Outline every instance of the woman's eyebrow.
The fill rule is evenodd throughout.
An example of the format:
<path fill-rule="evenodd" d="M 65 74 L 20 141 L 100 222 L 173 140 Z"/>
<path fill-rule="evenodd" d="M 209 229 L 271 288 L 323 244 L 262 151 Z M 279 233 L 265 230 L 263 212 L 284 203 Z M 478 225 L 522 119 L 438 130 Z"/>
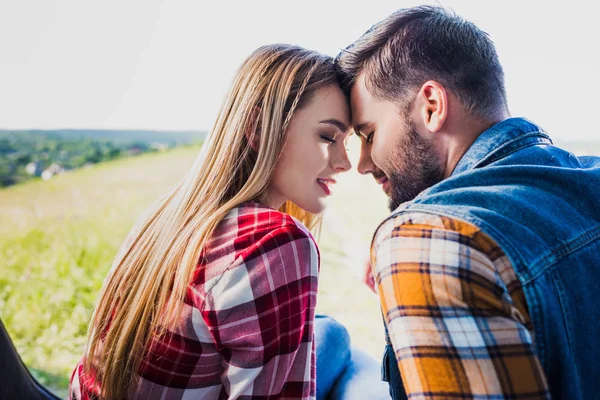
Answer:
<path fill-rule="evenodd" d="M 339 129 L 340 131 L 345 132 L 348 130 L 348 126 L 342 122 L 336 119 L 328 119 L 318 122 L 320 123 L 333 125 Z"/>

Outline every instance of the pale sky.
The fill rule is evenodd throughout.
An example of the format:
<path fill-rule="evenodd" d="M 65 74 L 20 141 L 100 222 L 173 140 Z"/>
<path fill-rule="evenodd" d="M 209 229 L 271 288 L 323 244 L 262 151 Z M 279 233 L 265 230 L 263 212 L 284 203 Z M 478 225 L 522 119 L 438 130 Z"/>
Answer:
<path fill-rule="evenodd" d="M 294 43 L 332 55 L 356 39 L 373 24 L 399 8 L 429 2 L 401 1 L 365 1 L 352 4 L 347 1 L 233 1 L 213 2 L 193 0 L 0 0 L 0 129 L 119 128 L 131 129 L 210 130 L 236 69 L 247 55 L 260 45 L 271 43 Z M 600 114 L 600 61 L 599 52 L 600 24 L 588 1 L 449 1 L 439 0 L 440 4 L 451 8 L 489 33 L 496 44 L 505 72 L 510 110 L 513 116 L 524 116 L 543 126 L 553 138 L 561 140 L 600 140 L 597 118 Z"/>

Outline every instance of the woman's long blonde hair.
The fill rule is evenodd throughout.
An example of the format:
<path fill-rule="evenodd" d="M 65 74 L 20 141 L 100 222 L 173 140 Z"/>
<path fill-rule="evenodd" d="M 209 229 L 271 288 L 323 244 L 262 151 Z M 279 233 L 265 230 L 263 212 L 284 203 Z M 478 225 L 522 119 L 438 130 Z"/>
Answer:
<path fill-rule="evenodd" d="M 337 82 L 331 57 L 290 45 L 270 45 L 259 48 L 248 57 L 237 72 L 232 86 L 223 104 L 213 129 L 204 145 L 200 155 L 182 181 L 173 191 L 157 202 L 152 210 L 130 234 L 114 260 L 113 266 L 104 284 L 91 321 L 83 371 L 93 373 L 100 382 L 101 398 L 123 399 L 135 386 L 137 373 L 152 336 L 177 323 L 188 286 L 199 263 L 201 252 L 219 222 L 235 207 L 247 201 L 260 199 L 266 189 L 284 145 L 285 132 L 295 111 L 305 105 L 317 90 Z M 288 201 L 280 210 L 297 218 L 310 228 L 314 228 L 318 218 Z M 257 133 L 260 139 L 257 151 L 253 150 L 248 138 Z"/>

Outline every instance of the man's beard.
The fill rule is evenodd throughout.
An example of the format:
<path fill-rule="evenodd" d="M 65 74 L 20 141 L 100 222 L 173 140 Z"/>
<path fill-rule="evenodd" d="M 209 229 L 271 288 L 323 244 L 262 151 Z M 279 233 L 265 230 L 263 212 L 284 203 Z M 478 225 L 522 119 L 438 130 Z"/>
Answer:
<path fill-rule="evenodd" d="M 390 181 L 390 194 L 389 205 L 390 211 L 394 210 L 401 204 L 407 201 L 413 200 L 420 192 L 440 182 L 443 178 L 443 171 L 437 154 L 432 144 L 427 140 L 421 137 L 416 130 L 413 121 L 406 119 L 407 122 L 405 131 L 400 133 L 399 138 L 394 148 L 393 155 L 390 166 L 390 171 L 388 177 Z"/>

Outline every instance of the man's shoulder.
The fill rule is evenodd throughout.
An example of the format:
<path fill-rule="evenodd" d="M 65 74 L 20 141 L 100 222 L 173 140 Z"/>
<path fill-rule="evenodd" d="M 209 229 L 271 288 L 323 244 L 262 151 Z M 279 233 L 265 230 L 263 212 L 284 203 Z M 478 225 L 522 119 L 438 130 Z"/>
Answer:
<path fill-rule="evenodd" d="M 466 242 L 470 242 L 475 245 L 480 242 L 481 247 L 489 248 L 495 244 L 493 240 L 486 235 L 484 235 L 479 227 L 472 223 L 456 218 L 439 214 L 433 212 L 429 213 L 420 211 L 409 210 L 395 211 L 385 220 L 380 224 L 375 233 L 373 240 L 373 245 L 376 246 L 386 239 L 391 237 L 412 239 L 416 235 L 420 237 L 437 237 Z"/>
<path fill-rule="evenodd" d="M 447 223 L 450 218 L 433 213 L 427 213 L 419 211 L 403 210 L 401 211 L 394 211 L 380 224 L 376 230 L 376 236 L 382 235 L 387 235 L 393 231 L 407 227 L 416 225 L 427 226 L 434 228 L 444 228 L 448 225 Z"/>

